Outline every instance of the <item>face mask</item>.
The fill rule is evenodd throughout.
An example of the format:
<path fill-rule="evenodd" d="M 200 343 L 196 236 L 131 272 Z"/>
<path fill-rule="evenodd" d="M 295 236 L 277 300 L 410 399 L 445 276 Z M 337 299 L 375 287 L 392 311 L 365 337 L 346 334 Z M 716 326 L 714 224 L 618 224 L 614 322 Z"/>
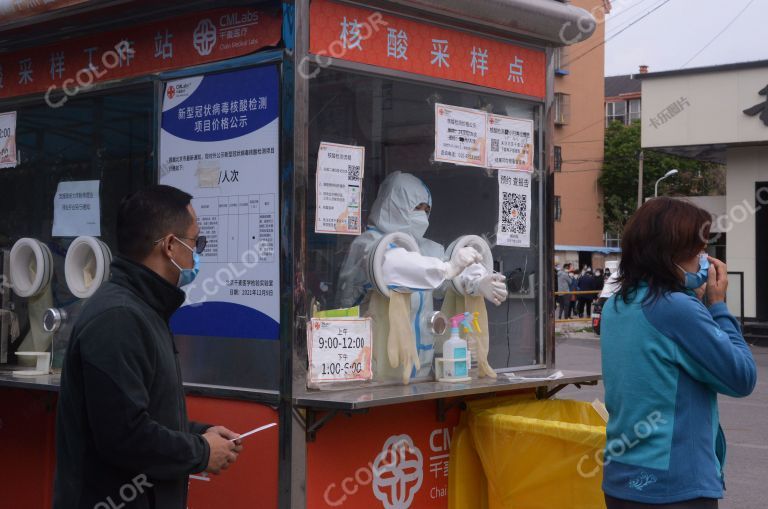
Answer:
<path fill-rule="evenodd" d="M 196 277 L 199 271 L 199 255 L 195 249 L 189 247 L 185 242 L 178 241 L 193 253 L 193 268 L 189 269 L 185 269 L 180 266 L 171 258 L 171 262 L 180 270 L 179 278 L 177 282 L 177 287 L 182 287 L 191 283 Z"/>
<path fill-rule="evenodd" d="M 708 271 L 710 264 L 706 254 L 701 254 L 699 261 L 699 270 L 695 273 L 686 272 L 683 268 L 678 265 L 676 266 L 685 274 L 685 281 L 684 285 L 686 289 L 697 289 L 707 282 L 708 276 Z"/>
<path fill-rule="evenodd" d="M 409 217 L 410 227 L 410 231 L 417 239 L 423 237 L 429 225 L 428 217 L 425 211 L 415 210 L 411 212 Z"/>

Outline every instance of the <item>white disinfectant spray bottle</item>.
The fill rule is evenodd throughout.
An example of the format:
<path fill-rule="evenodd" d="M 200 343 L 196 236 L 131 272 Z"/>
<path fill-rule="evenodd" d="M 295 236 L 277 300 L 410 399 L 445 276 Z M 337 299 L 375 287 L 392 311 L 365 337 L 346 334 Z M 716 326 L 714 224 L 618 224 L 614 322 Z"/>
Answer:
<path fill-rule="evenodd" d="M 443 382 L 463 382 L 471 380 L 469 376 L 470 356 L 468 349 L 467 342 L 459 336 L 459 330 L 460 325 L 468 331 L 473 331 L 470 322 L 471 317 L 470 313 L 464 313 L 451 318 L 451 337 L 443 344 L 443 357 L 436 359 L 436 373 L 438 381 Z"/>

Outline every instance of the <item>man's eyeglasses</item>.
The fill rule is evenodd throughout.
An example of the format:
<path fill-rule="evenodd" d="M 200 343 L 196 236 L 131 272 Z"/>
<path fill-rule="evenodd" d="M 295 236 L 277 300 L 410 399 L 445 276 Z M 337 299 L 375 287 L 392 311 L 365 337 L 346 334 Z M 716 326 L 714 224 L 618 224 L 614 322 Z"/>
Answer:
<path fill-rule="evenodd" d="M 205 235 L 201 235 L 196 238 L 190 238 L 178 236 L 175 236 L 180 239 L 194 241 L 195 246 L 194 249 L 196 253 L 201 254 L 203 253 L 207 244 L 207 239 Z M 162 241 L 162 237 L 154 242 L 156 244 Z"/>

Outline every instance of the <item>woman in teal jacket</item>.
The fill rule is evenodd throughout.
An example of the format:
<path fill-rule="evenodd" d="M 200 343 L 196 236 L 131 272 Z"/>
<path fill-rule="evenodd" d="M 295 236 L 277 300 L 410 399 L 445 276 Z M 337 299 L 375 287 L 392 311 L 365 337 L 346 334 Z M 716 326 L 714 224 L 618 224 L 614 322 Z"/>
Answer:
<path fill-rule="evenodd" d="M 756 367 L 750 350 L 743 338 L 738 323 L 726 307 L 727 270 L 724 263 L 705 254 L 711 220 L 709 213 L 687 202 L 669 198 L 656 198 L 644 204 L 629 221 L 623 234 L 620 289 L 603 307 L 601 340 L 602 362 L 607 408 L 609 412 L 603 486 L 608 509 L 629 508 L 716 508 L 724 490 L 725 439 L 719 424 L 717 393 L 739 398 L 749 395 L 756 384 Z"/>

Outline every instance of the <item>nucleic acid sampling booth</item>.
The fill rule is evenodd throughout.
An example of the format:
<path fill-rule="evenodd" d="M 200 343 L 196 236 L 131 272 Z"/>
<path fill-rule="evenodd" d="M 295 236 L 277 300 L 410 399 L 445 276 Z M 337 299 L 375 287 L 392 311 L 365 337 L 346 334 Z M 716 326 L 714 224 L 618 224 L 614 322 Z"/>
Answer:
<path fill-rule="evenodd" d="M 50 508 L 55 456 L 54 427 L 61 366 L 78 312 L 109 277 L 109 265 L 116 252 L 116 214 L 123 196 L 157 182 L 190 192 L 206 247 L 197 279 L 184 289 L 188 299 L 171 319 L 191 418 L 243 432 L 276 423 L 247 438 L 238 462 L 221 476 L 191 475 L 188 508 L 304 507 L 448 508 L 452 435 L 464 404 L 483 395 L 531 393 L 546 399 L 568 384 L 595 384 L 600 374 L 556 370 L 552 282 L 553 238 L 552 144 L 555 54 L 561 46 L 589 38 L 596 22 L 588 12 L 562 2 L 523 0 L 266 1 L 176 2 L 70 0 L 49 2 L 0 2 L 0 275 L 0 449 L 8 459 L 0 467 L 0 491 L 15 507 Z"/>

